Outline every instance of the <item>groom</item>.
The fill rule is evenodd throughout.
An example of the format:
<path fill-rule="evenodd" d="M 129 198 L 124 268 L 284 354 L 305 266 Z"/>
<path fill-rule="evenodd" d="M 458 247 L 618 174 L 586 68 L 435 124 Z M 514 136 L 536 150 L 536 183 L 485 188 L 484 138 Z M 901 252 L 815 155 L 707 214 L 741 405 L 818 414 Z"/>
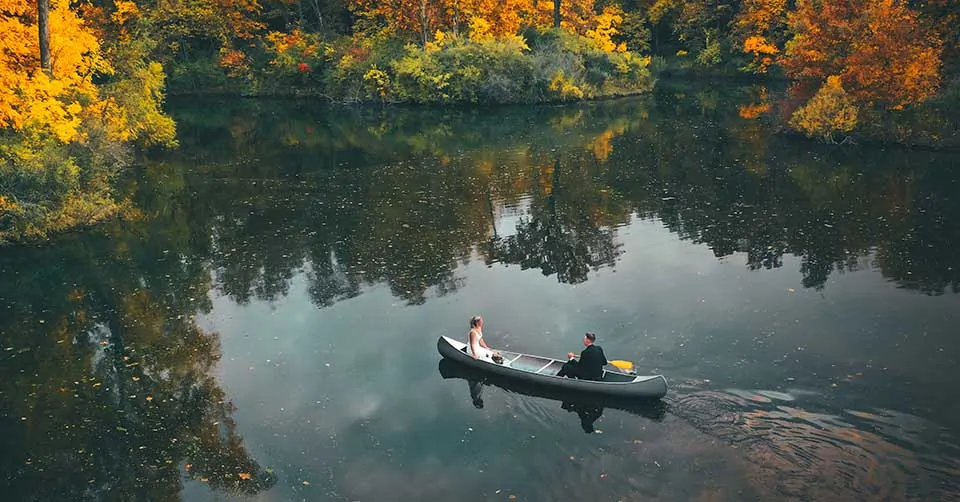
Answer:
<path fill-rule="evenodd" d="M 579 362 L 576 360 L 576 356 L 573 352 L 568 353 L 568 357 L 569 361 L 563 365 L 557 376 L 564 377 L 573 377 L 581 379 L 594 380 L 600 380 L 603 373 L 603 368 L 608 362 L 601 347 L 595 344 L 596 338 L 595 333 L 587 332 L 584 337 L 583 342 L 586 348 L 581 353 Z"/>

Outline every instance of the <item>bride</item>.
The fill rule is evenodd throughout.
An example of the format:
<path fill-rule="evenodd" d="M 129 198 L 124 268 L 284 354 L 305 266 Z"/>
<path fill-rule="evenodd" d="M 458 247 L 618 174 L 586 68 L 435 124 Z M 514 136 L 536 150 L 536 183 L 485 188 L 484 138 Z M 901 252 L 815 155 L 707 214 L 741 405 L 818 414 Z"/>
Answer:
<path fill-rule="evenodd" d="M 470 327 L 467 353 L 476 359 L 482 359 L 491 362 L 495 362 L 495 359 L 501 359 L 500 354 L 491 350 L 484 341 L 482 332 L 483 320 L 481 316 L 477 315 L 470 318 Z"/>

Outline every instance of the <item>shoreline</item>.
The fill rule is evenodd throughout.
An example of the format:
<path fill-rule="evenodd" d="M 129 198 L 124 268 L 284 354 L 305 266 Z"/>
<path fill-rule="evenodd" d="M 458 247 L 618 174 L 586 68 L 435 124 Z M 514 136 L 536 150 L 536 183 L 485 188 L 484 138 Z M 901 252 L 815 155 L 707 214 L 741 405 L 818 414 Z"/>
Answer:
<path fill-rule="evenodd" d="M 655 95 L 661 83 L 681 87 L 686 86 L 712 88 L 714 83 L 728 87 L 739 87 L 758 85 L 786 88 L 792 81 L 781 77 L 740 77 L 733 75 L 714 73 L 697 77 L 691 72 L 675 72 L 665 69 L 652 76 L 652 87 L 648 90 L 621 94 L 611 94 L 572 100 L 553 100 L 499 103 L 495 102 L 470 102 L 466 101 L 445 103 L 437 102 L 338 100 L 324 93 L 309 91 L 297 91 L 286 93 L 242 93 L 222 90 L 167 93 L 167 100 L 216 99 L 239 99 L 252 102 L 297 101 L 321 98 L 324 105 L 340 108 L 378 110 L 382 109 L 443 111 L 504 109 L 543 106 L 550 107 L 581 106 L 615 101 L 621 99 L 632 99 Z M 905 150 L 948 153 L 960 152 L 960 137 L 955 141 L 924 142 L 914 143 L 888 139 L 862 132 L 850 136 L 851 142 L 843 146 L 907 149 Z M 773 133 L 786 138 L 826 146 L 817 140 L 779 126 Z M 777 128 L 776 124 L 767 122 L 768 127 Z"/>
<path fill-rule="evenodd" d="M 258 93 L 254 94 L 225 91 L 193 92 L 168 92 L 165 100 L 176 99 L 195 99 L 199 98 L 238 99 L 253 101 L 292 100 L 301 100 L 313 98 L 322 98 L 325 104 L 341 107 L 372 108 L 395 107 L 400 108 L 445 109 L 484 108 L 497 107 L 530 106 L 558 106 L 610 101 L 625 98 L 633 98 L 650 95 L 655 92 L 655 85 L 650 90 L 619 94 L 610 94 L 573 100 L 555 100 L 506 102 L 502 103 L 494 102 L 473 102 L 465 101 L 444 103 L 438 102 L 342 100 L 335 99 L 326 94 L 318 92 L 266 93 Z"/>

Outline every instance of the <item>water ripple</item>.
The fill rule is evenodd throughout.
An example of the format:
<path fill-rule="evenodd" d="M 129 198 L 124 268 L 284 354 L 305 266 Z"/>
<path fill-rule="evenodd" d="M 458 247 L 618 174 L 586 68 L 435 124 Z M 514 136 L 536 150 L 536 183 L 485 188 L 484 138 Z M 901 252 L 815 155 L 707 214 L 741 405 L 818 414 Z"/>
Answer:
<path fill-rule="evenodd" d="M 802 500 L 960 500 L 960 448 L 949 431 L 925 419 L 892 410 L 844 410 L 838 414 L 814 411 L 792 393 L 731 389 L 723 392 L 712 391 L 695 392 L 673 398 L 670 411 L 689 421 L 697 428 L 742 450 L 745 458 L 753 467 L 748 474 L 748 480 L 753 487 L 772 498 Z"/>

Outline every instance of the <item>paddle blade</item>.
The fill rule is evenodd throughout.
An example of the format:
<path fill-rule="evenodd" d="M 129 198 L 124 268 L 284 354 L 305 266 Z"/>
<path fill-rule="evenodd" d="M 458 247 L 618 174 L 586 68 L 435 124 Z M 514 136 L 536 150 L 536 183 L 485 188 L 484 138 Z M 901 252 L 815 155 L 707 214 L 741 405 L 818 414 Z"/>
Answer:
<path fill-rule="evenodd" d="M 613 360 L 608 362 L 615 367 L 625 370 L 629 370 L 628 371 L 633 369 L 633 363 L 629 361 L 621 360 Z"/>

